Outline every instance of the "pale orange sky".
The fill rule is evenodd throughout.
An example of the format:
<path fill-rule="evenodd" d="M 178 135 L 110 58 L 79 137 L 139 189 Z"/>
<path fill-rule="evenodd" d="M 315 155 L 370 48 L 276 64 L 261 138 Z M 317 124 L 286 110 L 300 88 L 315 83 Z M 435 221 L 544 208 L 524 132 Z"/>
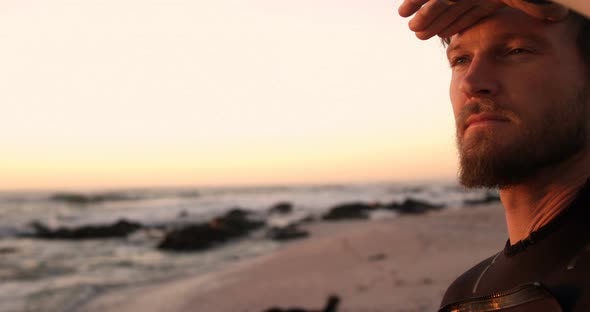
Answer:
<path fill-rule="evenodd" d="M 0 13 L 0 42 L 3 56 L 0 60 L 0 101 L 2 109 L 0 128 L 0 189 L 124 187 L 147 186 L 301 183 L 454 178 L 456 170 L 453 122 L 447 91 L 449 74 L 443 49 L 437 41 L 422 42 L 414 38 L 396 12 L 399 1 L 325 0 L 284 1 L 272 0 L 222 0 L 199 2 L 185 0 L 151 1 L 128 0 L 42 1 L 2 1 Z"/>

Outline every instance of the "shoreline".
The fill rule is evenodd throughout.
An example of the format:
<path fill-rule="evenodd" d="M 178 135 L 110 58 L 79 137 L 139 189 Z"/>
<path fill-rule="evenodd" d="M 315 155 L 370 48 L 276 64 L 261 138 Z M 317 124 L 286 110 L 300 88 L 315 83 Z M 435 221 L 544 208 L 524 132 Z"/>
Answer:
<path fill-rule="evenodd" d="M 316 309 L 323 307 L 328 295 L 338 295 L 341 301 L 338 311 L 435 311 L 447 286 L 461 273 L 502 248 L 507 237 L 503 211 L 499 203 L 470 208 L 451 209 L 419 215 L 367 221 L 347 221 L 314 223 L 301 227 L 311 232 L 311 237 L 290 243 L 268 254 L 239 261 L 217 271 L 198 276 L 188 276 L 150 285 L 108 292 L 91 299 L 75 311 L 185 311 L 192 310 L 218 312 L 262 312 L 272 307 Z"/>

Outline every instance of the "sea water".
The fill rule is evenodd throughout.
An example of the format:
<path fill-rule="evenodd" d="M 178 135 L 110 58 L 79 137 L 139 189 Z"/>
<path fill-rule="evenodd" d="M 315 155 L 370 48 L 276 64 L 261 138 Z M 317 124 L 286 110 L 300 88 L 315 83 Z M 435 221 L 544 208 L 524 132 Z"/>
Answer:
<path fill-rule="evenodd" d="M 179 227 L 185 224 L 203 222 L 237 208 L 254 211 L 271 225 L 285 225 L 309 216 L 319 216 L 335 205 L 352 202 L 382 203 L 401 202 L 409 198 L 460 209 L 466 200 L 477 200 L 486 196 L 486 190 L 468 191 L 452 182 L 433 182 L 429 183 L 387 183 L 216 188 L 143 189 L 98 191 L 83 193 L 35 192 L 0 192 L 0 311 L 75 311 L 80 304 L 101 293 L 123 287 L 136 286 L 189 274 L 195 275 L 217 270 L 234 261 L 270 252 L 281 245 L 259 233 L 203 252 L 181 253 L 159 251 L 156 247 L 165 234 L 165 229 Z M 52 228 L 113 223 L 121 219 L 142 223 L 149 229 L 138 231 L 124 238 L 74 241 L 33 239 L 21 237 L 32 232 L 31 222 L 38 221 Z M 292 213 L 282 216 L 268 214 L 269 207 L 281 202 L 290 202 L 294 208 Z"/>

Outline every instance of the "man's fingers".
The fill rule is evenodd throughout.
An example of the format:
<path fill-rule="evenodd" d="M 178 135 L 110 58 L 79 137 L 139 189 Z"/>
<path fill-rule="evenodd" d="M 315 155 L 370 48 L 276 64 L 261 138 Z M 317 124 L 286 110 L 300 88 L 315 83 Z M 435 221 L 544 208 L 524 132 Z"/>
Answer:
<path fill-rule="evenodd" d="M 498 8 L 492 7 L 484 8 L 480 6 L 475 6 L 467 10 L 469 11 L 464 12 L 462 16 L 458 17 L 454 23 L 450 24 L 444 29 L 439 32 L 438 35 L 443 38 L 448 38 L 473 25 L 485 17 L 489 16 L 493 12 Z"/>
<path fill-rule="evenodd" d="M 520 10 L 534 17 L 545 20 L 554 21 L 559 21 L 563 19 L 567 16 L 569 11 L 566 7 L 554 3 L 542 4 L 537 4 L 521 0 L 404 0 L 402 4 L 399 8 L 399 14 L 404 17 L 408 17 L 414 15 L 409 23 L 409 28 L 414 31 L 419 39 L 425 40 L 437 35 L 441 37 L 449 37 L 473 25 L 483 18 L 492 14 L 501 7 L 506 5 Z"/>
<path fill-rule="evenodd" d="M 408 17 L 412 15 L 418 11 L 423 5 L 429 1 L 430 0 L 404 0 L 404 1 L 400 6 L 398 10 L 399 15 L 403 17 Z"/>
<path fill-rule="evenodd" d="M 429 25 L 427 30 L 421 31 L 416 32 L 416 35 L 419 39 L 426 40 L 438 34 L 452 25 L 456 23 L 458 19 L 465 15 L 465 13 L 473 9 L 473 7 L 469 1 L 464 1 L 451 6 L 445 11 L 441 14 Z"/>
<path fill-rule="evenodd" d="M 438 19 L 440 15 L 451 9 L 456 4 L 447 0 L 431 0 L 422 7 L 414 16 L 409 23 L 409 27 L 412 31 L 417 32 L 422 31 L 426 29 L 430 29 L 432 24 Z"/>

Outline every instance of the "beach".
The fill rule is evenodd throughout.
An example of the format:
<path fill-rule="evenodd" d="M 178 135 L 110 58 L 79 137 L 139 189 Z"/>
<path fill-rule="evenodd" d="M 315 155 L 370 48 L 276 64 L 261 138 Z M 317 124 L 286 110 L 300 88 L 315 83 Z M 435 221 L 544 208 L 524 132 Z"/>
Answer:
<path fill-rule="evenodd" d="M 310 237 L 289 243 L 270 253 L 236 262 L 217 271 L 195 276 L 186 276 L 144 286 L 114 289 L 90 300 L 75 311 L 160 311 L 263 312 L 273 307 L 282 308 L 322 309 L 329 295 L 337 295 L 340 299 L 338 311 L 372 312 L 391 311 L 436 311 L 446 288 L 460 273 L 504 247 L 507 236 L 503 211 L 499 203 L 459 209 L 451 208 L 422 214 L 370 220 L 307 223 L 301 227 L 311 233 Z"/>

